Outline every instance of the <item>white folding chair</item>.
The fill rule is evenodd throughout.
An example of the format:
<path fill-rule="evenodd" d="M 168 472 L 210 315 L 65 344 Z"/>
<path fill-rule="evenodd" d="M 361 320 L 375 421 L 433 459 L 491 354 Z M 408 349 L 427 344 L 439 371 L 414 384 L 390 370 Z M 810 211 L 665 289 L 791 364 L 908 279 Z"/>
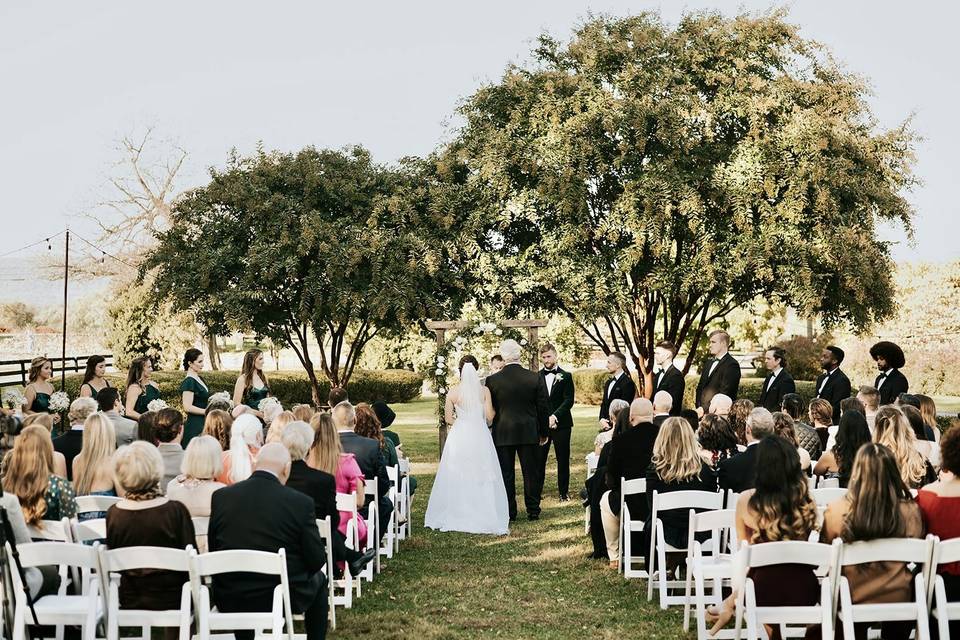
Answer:
<path fill-rule="evenodd" d="M 70 524 L 71 530 L 71 541 L 79 543 L 89 543 L 106 540 L 106 521 L 104 517 L 100 519 L 86 520 L 85 521 L 71 520 Z"/>
<path fill-rule="evenodd" d="M 370 563 L 360 575 L 371 582 L 375 573 L 381 572 L 379 547 L 380 517 L 379 511 L 378 478 L 365 481 L 365 496 L 372 498 L 369 502 L 367 508 L 368 517 L 366 521 L 367 527 L 367 539 L 364 550 L 371 548 L 379 549 L 374 563 Z"/>
<path fill-rule="evenodd" d="M 360 549 L 357 521 L 358 510 L 356 491 L 349 494 L 337 493 L 336 498 L 337 509 L 341 514 L 345 512 L 349 513 L 345 537 L 345 546 L 350 549 Z M 355 589 L 357 597 L 361 597 L 362 583 L 361 576 L 351 576 L 349 566 L 345 565 L 342 579 L 337 582 L 337 588 L 343 588 L 345 593 L 342 601 L 344 608 L 352 608 L 352 594 Z M 372 563 L 368 563 L 362 573 L 372 573 Z"/>
<path fill-rule="evenodd" d="M 724 497 L 722 493 L 702 491 L 680 491 L 661 493 L 654 491 L 652 498 L 651 520 L 654 530 L 650 536 L 650 565 L 647 569 L 649 574 L 648 583 L 648 600 L 652 600 L 655 584 L 659 592 L 659 602 L 662 610 L 673 604 L 685 604 L 686 596 L 670 596 L 668 590 L 672 588 L 686 588 L 686 580 L 667 580 L 666 552 L 689 552 L 689 547 L 693 540 L 689 539 L 686 547 L 675 547 L 666 543 L 662 521 L 659 516 L 660 512 L 677 509 L 683 509 L 685 514 L 690 509 L 707 511 L 721 509 Z"/>
<path fill-rule="evenodd" d="M 207 551 L 208 547 L 207 539 L 209 526 L 209 517 L 196 516 L 191 518 L 193 522 L 195 537 L 198 546 L 197 553 L 203 553 Z"/>
<path fill-rule="evenodd" d="M 808 490 L 812 492 L 817 488 L 820 477 L 815 475 L 807 477 Z"/>
<path fill-rule="evenodd" d="M 122 499 L 115 496 L 91 495 L 85 495 L 83 496 L 76 496 L 77 511 L 76 512 L 77 516 L 87 513 L 96 512 L 105 512 L 114 504 Z"/>
<path fill-rule="evenodd" d="M 844 497 L 848 490 L 844 488 L 819 488 L 810 492 L 811 498 L 815 501 L 817 510 L 818 522 L 817 529 L 820 529 L 823 522 L 825 512 L 829 504 Z"/>
<path fill-rule="evenodd" d="M 399 458 L 399 468 L 401 480 L 400 485 L 400 502 L 397 506 L 398 512 L 400 516 L 398 523 L 398 540 L 406 540 L 411 534 L 412 528 L 411 529 L 412 515 L 411 509 L 412 503 L 412 495 L 410 489 L 410 461 L 406 458 Z"/>
<path fill-rule="evenodd" d="M 725 502 L 725 509 L 735 509 L 741 493 L 735 492 L 731 489 L 728 489 L 726 493 Z"/>
<path fill-rule="evenodd" d="M 914 621 L 917 629 L 916 640 L 930 640 L 927 607 L 927 576 L 930 570 L 934 544 L 933 535 L 924 539 L 893 538 L 843 544 L 839 562 L 839 568 L 877 562 L 899 562 L 916 565 L 920 569 L 914 579 L 915 593 L 913 600 L 902 602 L 868 603 L 853 603 L 849 582 L 842 574 L 837 584 L 838 600 L 837 616 L 842 624 L 845 638 L 854 638 L 854 623 L 893 621 Z"/>
<path fill-rule="evenodd" d="M 387 523 L 382 523 L 383 533 L 382 541 L 379 547 L 379 554 L 388 558 L 392 558 L 396 549 L 398 535 L 397 531 L 399 494 L 399 470 L 397 466 L 387 466 L 386 468 L 388 477 L 391 484 L 387 494 L 394 506 L 389 519 Z"/>
<path fill-rule="evenodd" d="M 644 562 L 644 555 L 633 556 L 632 532 L 642 532 L 644 528 L 644 520 L 633 520 L 629 507 L 626 502 L 626 496 L 631 495 L 642 495 L 646 493 L 646 478 L 627 480 L 621 477 L 620 522 L 620 565 L 625 578 L 649 578 L 648 571 L 644 569 L 634 569 L 634 562 Z"/>
<path fill-rule="evenodd" d="M 936 621 L 940 640 L 946 640 L 950 639 L 949 628 L 949 623 L 960 619 L 960 602 L 950 602 L 947 597 L 944 578 L 935 571 L 942 564 L 960 562 L 960 538 L 944 541 L 936 540 L 930 574 L 932 588 L 928 588 L 928 607 L 932 606 L 931 614 Z"/>
<path fill-rule="evenodd" d="M 689 536 L 690 541 L 687 564 L 684 611 L 684 631 L 689 630 L 691 601 L 695 600 L 695 612 L 698 628 L 698 638 L 706 637 L 705 614 L 707 605 L 718 605 L 723 601 L 722 587 L 731 583 L 733 571 L 733 550 L 737 549 L 735 518 L 735 510 L 731 508 L 699 513 L 690 510 Z M 695 534 L 700 532 L 710 532 L 710 539 L 702 544 L 695 539 Z M 707 593 L 708 583 L 712 589 Z"/>
<path fill-rule="evenodd" d="M 20 563 L 23 568 L 50 566 L 59 566 L 60 584 L 58 594 L 41 596 L 32 605 L 40 625 L 56 626 L 56 640 L 63 640 L 65 625 L 80 626 L 83 640 L 95 640 L 97 623 L 102 616 L 103 609 L 96 572 L 99 570 L 98 545 L 86 545 L 60 541 L 17 544 Z M 26 627 L 34 622 L 27 599 L 27 592 L 18 571 L 11 571 L 13 583 L 14 615 L 11 640 L 25 640 L 28 636 Z M 68 567 L 79 567 L 81 578 L 76 588 L 80 591 L 80 595 L 67 595 Z M 8 561 L 13 562 L 13 552 L 8 541 L 6 549 Z"/>
<path fill-rule="evenodd" d="M 103 588 L 105 609 L 108 613 L 107 620 L 107 640 L 118 640 L 120 627 L 141 627 L 143 640 L 150 640 L 152 627 L 179 628 L 178 640 L 189 640 L 191 636 L 192 613 L 190 573 L 191 567 L 191 556 L 196 554 L 190 545 L 185 549 L 161 547 L 140 546 L 108 550 L 100 546 L 101 581 L 107 583 Z M 128 609 L 121 608 L 119 597 L 119 587 L 122 571 L 147 569 L 183 572 L 186 576 L 181 592 L 180 607 L 176 609 L 162 610 Z"/>
<path fill-rule="evenodd" d="M 754 568 L 784 564 L 810 565 L 812 572 L 817 568 L 828 567 L 833 568 L 828 579 L 822 581 L 820 587 L 820 600 L 816 605 L 798 606 L 758 606 L 756 588 L 752 578 L 747 577 L 742 591 L 739 595 L 736 612 L 735 637 L 739 637 L 740 630 L 745 619 L 748 640 L 758 640 L 763 636 L 762 625 L 780 625 L 785 635 L 797 635 L 789 633 L 785 627 L 789 625 L 821 625 L 822 638 L 833 639 L 833 588 L 835 581 L 837 562 L 842 544 L 838 540 L 832 545 L 800 541 L 781 541 L 742 546 L 740 551 L 747 554 L 747 567 Z M 803 636 L 803 628 L 798 635 Z"/>
<path fill-rule="evenodd" d="M 819 477 L 819 482 L 817 486 L 818 489 L 840 489 L 840 481 L 839 477 Z"/>
<path fill-rule="evenodd" d="M 31 539 L 37 541 L 64 542 L 72 542 L 72 529 L 69 517 L 65 517 L 58 521 L 50 520 L 44 520 L 38 525 L 28 525 L 28 532 Z"/>
<path fill-rule="evenodd" d="M 328 591 L 328 619 L 332 629 L 336 629 L 336 616 L 335 609 L 336 603 L 334 579 L 335 569 L 333 558 L 333 533 L 329 514 L 323 519 L 317 519 L 316 523 L 321 537 L 324 541 L 326 552 L 326 563 L 324 571 L 327 577 Z M 353 592 L 351 588 L 347 587 L 348 594 Z"/>
<path fill-rule="evenodd" d="M 197 602 L 197 629 L 199 640 L 210 640 L 211 631 L 226 631 L 242 629 L 260 632 L 267 629 L 274 640 L 281 640 L 286 633 L 287 640 L 294 640 L 294 630 L 289 586 L 286 565 L 285 550 L 281 549 L 276 553 L 248 550 L 228 550 L 193 555 L 191 559 L 193 568 L 192 575 Z M 274 589 L 272 608 L 270 612 L 219 612 L 212 603 L 208 582 L 213 576 L 238 572 L 277 576 L 280 582 Z"/>
<path fill-rule="evenodd" d="M 599 458 L 596 453 L 591 451 L 590 453 L 586 455 L 585 459 L 587 466 L 587 474 L 586 479 L 589 480 L 594 475 L 595 475 L 598 464 Z M 590 508 L 588 505 L 585 509 L 584 521 L 585 529 L 585 535 L 589 535 L 590 531 Z"/>

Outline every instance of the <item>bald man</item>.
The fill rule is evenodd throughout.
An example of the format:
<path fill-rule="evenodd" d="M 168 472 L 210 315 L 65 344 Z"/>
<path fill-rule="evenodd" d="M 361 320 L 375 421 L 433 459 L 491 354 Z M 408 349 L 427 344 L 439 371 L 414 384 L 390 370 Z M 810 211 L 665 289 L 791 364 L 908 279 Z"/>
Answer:
<path fill-rule="evenodd" d="M 255 471 L 248 479 L 216 491 L 212 496 L 208 540 L 210 551 L 245 549 L 275 553 L 281 548 L 285 549 L 292 608 L 296 613 L 304 613 L 307 640 L 320 640 L 325 637 L 327 622 L 327 597 L 325 577 L 322 571 L 326 557 L 325 547 L 316 525 L 314 501 L 309 497 L 284 485 L 290 474 L 291 458 L 287 448 L 279 443 L 269 443 L 260 450 Z M 277 577 L 246 573 L 233 573 L 213 577 L 213 600 L 220 612 L 268 611 L 272 609 L 274 589 L 279 582 Z M 238 640 L 252 640 L 254 632 L 237 630 L 235 634 Z"/>
<path fill-rule="evenodd" d="M 673 398 L 669 392 L 665 391 L 658 391 L 654 394 L 653 401 L 653 412 L 654 410 L 653 422 L 658 429 L 662 425 L 665 420 L 671 416 L 673 404 Z"/>

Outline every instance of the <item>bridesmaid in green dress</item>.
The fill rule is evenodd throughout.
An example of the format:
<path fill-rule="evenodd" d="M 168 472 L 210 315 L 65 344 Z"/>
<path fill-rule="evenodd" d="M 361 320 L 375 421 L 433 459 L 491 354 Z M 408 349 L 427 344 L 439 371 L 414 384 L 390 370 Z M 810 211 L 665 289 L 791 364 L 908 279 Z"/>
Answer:
<path fill-rule="evenodd" d="M 258 407 L 260 402 L 270 395 L 268 380 L 263 370 L 264 360 L 263 352 L 258 349 L 253 349 L 245 353 L 241 373 L 236 382 L 233 395 L 233 401 L 235 405 L 246 405 L 250 409 L 249 413 L 256 415 L 262 421 L 263 417 Z"/>
<path fill-rule="evenodd" d="M 130 366 L 127 379 L 124 405 L 125 409 L 125 416 L 131 419 L 139 420 L 141 415 L 147 412 L 149 403 L 156 399 L 160 399 L 161 395 L 159 387 L 151 378 L 153 370 L 152 360 L 146 356 L 134 359 Z"/>
<path fill-rule="evenodd" d="M 180 387 L 183 408 L 187 415 L 181 445 L 185 449 L 192 438 L 202 434 L 205 418 L 205 412 L 210 394 L 207 386 L 200 376 L 204 363 L 204 357 L 200 349 L 192 348 L 186 351 L 183 361 L 184 369 L 187 373 Z"/>
<path fill-rule="evenodd" d="M 49 400 L 55 389 L 49 381 L 52 376 L 52 362 L 43 356 L 32 359 L 28 375 L 28 383 L 23 391 L 27 402 L 23 405 L 23 414 L 26 416 L 37 413 L 49 413 Z M 59 423 L 60 418 L 59 414 L 54 414 L 54 424 Z"/>

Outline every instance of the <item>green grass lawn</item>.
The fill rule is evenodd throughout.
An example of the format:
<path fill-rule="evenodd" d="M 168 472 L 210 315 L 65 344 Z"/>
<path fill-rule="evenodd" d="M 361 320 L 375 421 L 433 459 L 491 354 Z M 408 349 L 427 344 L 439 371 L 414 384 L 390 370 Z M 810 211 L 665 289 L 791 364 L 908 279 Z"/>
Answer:
<path fill-rule="evenodd" d="M 384 563 L 384 569 L 351 610 L 338 610 L 338 628 L 330 637 L 379 639 L 410 638 L 418 640 L 470 638 L 683 638 L 681 608 L 663 612 L 646 600 L 646 581 L 625 580 L 603 562 L 586 559 L 592 547 L 583 530 L 583 509 L 577 499 L 561 504 L 557 499 L 555 462 L 552 456 L 547 472 L 541 521 L 530 523 L 523 518 L 522 485 L 517 489 L 521 512 L 508 537 L 433 532 L 423 528 L 423 516 L 436 470 L 438 451 L 435 400 L 423 400 L 393 407 L 398 415 L 393 428 L 402 436 L 403 448 L 412 461 L 412 468 L 420 483 L 413 504 L 414 533 L 394 559 Z M 579 493 L 586 471 L 584 456 L 592 447 L 597 407 L 576 406 L 572 447 L 571 494 Z"/>

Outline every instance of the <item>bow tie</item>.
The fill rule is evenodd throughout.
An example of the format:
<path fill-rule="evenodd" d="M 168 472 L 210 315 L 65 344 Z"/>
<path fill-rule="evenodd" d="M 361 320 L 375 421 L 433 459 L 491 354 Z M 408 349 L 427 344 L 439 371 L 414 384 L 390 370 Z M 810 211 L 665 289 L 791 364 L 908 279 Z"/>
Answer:
<path fill-rule="evenodd" d="M 551 369 L 543 369 L 543 371 L 545 375 L 550 374 L 555 374 L 557 373 L 557 369 L 555 368 Z"/>
<path fill-rule="evenodd" d="M 886 378 L 888 374 L 887 372 L 881 372 L 879 376 L 879 378 Z"/>

